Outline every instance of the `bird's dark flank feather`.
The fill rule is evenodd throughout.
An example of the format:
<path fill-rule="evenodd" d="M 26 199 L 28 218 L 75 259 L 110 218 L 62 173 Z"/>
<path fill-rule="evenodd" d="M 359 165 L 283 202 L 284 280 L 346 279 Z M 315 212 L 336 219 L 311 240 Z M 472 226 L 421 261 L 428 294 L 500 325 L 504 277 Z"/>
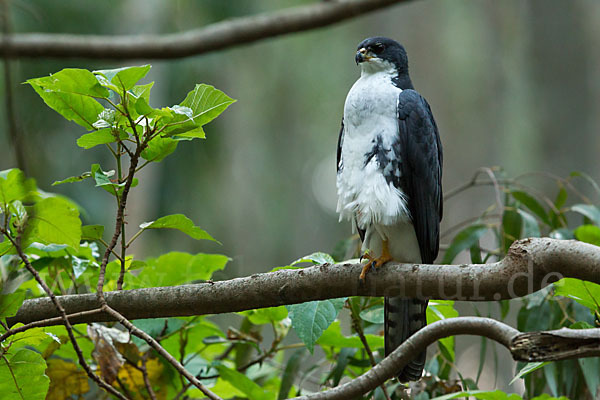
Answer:
<path fill-rule="evenodd" d="M 373 237 L 380 235 L 380 241 L 390 239 L 389 245 L 393 255 L 398 254 L 396 261 L 433 263 L 438 253 L 439 243 L 439 224 L 442 217 L 442 194 L 441 190 L 442 150 L 438 130 L 428 103 L 413 87 L 408 72 L 408 63 L 405 49 L 393 40 L 381 37 L 367 39 L 359 44 L 356 60 L 362 67 L 361 77 L 348 94 L 338 144 L 337 154 L 339 209 L 341 217 L 351 218 L 366 246 L 374 244 Z M 385 298 L 385 350 L 387 355 L 426 324 L 425 314 L 427 299 Z M 424 352 L 397 374 L 401 381 L 419 380 L 426 360 Z M 395 216 L 385 206 L 400 200 Z M 401 236 L 392 236 L 395 228 Z"/>

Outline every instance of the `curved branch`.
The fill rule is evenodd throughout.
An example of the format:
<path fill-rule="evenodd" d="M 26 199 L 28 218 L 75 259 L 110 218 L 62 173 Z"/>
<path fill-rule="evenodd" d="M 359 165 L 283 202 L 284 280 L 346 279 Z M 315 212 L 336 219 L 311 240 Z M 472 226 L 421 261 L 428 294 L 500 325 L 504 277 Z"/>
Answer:
<path fill-rule="evenodd" d="M 114 36 L 63 34 L 47 34 L 37 33 L 4 35 L 0 41 L 0 56 L 17 58 L 27 57 L 36 58 L 43 57 L 70 58 L 68 57 L 103 59 L 170 59 L 202 54 L 271 37 L 323 27 L 398 3 L 409 0 L 353 0 L 351 1 L 332 1 L 297 7 L 274 12 L 238 18 L 215 23 L 206 27 L 181 33 L 154 35 Z"/>
<path fill-rule="evenodd" d="M 119 291 L 105 293 L 107 304 L 126 318 L 133 319 L 215 314 L 350 296 L 404 296 L 467 301 L 489 301 L 522 297 L 564 277 L 576 278 L 600 284 L 600 247 L 572 240 L 567 241 L 547 238 L 532 238 L 515 241 L 502 261 L 490 264 L 439 265 L 389 263 L 384 267 L 370 273 L 363 285 L 358 278 L 362 267 L 360 263 L 331 265 L 326 264 L 300 269 L 288 269 L 224 281 L 198 284 Z M 9 325 L 49 319 L 49 324 L 57 324 L 55 307 L 47 297 L 25 301 L 15 317 L 6 319 Z M 95 294 L 59 296 L 59 300 L 68 314 L 97 309 L 100 305 Z M 108 313 L 88 314 L 68 318 L 73 323 L 115 320 Z"/>
<path fill-rule="evenodd" d="M 429 345 L 444 337 L 459 335 L 470 335 L 483 336 L 498 342 L 509 350 L 515 360 L 524 361 L 543 361 L 596 356 L 600 355 L 600 329 L 590 329 L 573 331 L 568 329 L 562 329 L 557 331 L 521 333 L 513 328 L 501 322 L 489 318 L 473 317 L 458 317 L 435 322 L 425 327 L 410 337 L 387 357 L 369 371 L 347 383 L 326 391 L 294 398 L 294 400 L 341 400 L 360 397 L 392 378 L 409 362 Z M 573 346 L 574 340 L 587 341 L 586 351 L 582 351 L 577 354 L 566 352 L 553 352 L 553 357 L 549 358 L 548 347 L 560 348 Z M 523 342 L 523 337 L 542 337 L 546 338 L 533 347 L 531 343 L 536 343 L 535 338 L 530 344 L 527 351 L 531 354 L 523 358 L 518 343 Z M 553 341 L 548 341 L 547 337 L 553 337 Z"/>

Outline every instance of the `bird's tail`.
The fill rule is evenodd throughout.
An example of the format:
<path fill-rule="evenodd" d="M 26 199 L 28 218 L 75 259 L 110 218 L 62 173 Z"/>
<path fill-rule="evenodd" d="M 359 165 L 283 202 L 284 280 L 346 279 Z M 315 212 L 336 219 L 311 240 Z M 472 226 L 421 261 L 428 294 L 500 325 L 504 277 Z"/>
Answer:
<path fill-rule="evenodd" d="M 409 299 L 401 297 L 386 297 L 384 302 L 385 318 L 385 325 L 384 329 L 385 337 L 385 353 L 386 357 L 410 336 L 426 325 L 426 311 L 428 300 L 414 299 Z M 424 368 L 427 353 L 423 351 L 400 371 L 397 378 L 402 382 L 415 381 L 420 379 Z"/>

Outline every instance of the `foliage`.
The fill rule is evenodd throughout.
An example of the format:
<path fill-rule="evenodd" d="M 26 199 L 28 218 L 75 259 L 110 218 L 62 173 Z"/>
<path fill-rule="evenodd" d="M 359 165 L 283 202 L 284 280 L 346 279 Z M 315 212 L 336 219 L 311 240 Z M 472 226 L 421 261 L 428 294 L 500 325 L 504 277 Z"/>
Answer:
<path fill-rule="evenodd" d="M 224 330 L 206 317 L 165 318 L 133 321 L 134 325 L 156 340 L 215 393 L 223 398 L 280 399 L 338 385 L 367 371 L 383 354 L 383 299 L 353 297 L 239 312 L 239 327 Z M 229 260 L 225 255 L 171 251 L 156 258 L 140 259 L 128 253 L 129 246 L 149 229 L 172 229 L 198 240 L 216 240 L 183 214 L 163 216 L 143 224 L 127 239 L 123 233 L 118 247 L 113 250 L 113 261 L 103 260 L 102 253 L 110 245 L 102 225 L 82 225 L 79 206 L 62 196 L 41 190 L 18 169 L 0 171 L 1 272 L 0 318 L 13 317 L 25 299 L 46 295 L 24 267 L 26 259 L 55 294 L 95 292 L 100 270 L 106 267 L 105 291 L 209 281 L 215 271 L 223 269 Z M 97 162 L 87 172 L 58 181 L 54 185 L 87 181 L 109 193 L 124 210 L 128 191 L 139 183 L 134 175 L 149 162 L 161 162 L 182 142 L 205 137 L 204 127 L 235 101 L 210 85 L 196 85 L 180 104 L 162 108 L 150 107 L 150 92 L 154 83 L 138 84 L 150 70 L 150 65 L 98 71 L 67 69 L 52 75 L 27 81 L 49 107 L 87 130 L 76 142 L 83 150 L 104 145 L 115 158 L 115 170 L 104 170 Z M 579 172 L 566 179 L 551 177 L 559 187 L 553 199 L 522 183 L 522 177 L 506 178 L 499 170 L 485 170 L 490 180 L 481 180 L 477 174 L 467 186 L 446 196 L 445 200 L 476 185 L 492 185 L 497 201 L 478 218 L 448 229 L 442 237 L 453 236 L 442 258 L 448 264 L 468 251 L 472 263 L 483 263 L 503 257 L 513 240 L 523 237 L 546 235 L 557 238 L 574 238 L 598 245 L 600 241 L 600 209 L 575 189 L 574 180 L 588 178 Z M 427 373 L 419 385 L 409 389 L 415 399 L 448 399 L 469 396 L 479 399 L 546 399 L 595 397 L 600 375 L 599 359 L 520 365 L 514 380 L 524 380 L 524 395 L 477 389 L 486 358 L 487 342 L 482 339 L 477 377 L 465 377 L 456 367 L 455 338 L 441 339 L 426 366 Z M 82 368 L 65 326 L 51 326 L 5 336 L 0 345 L 0 386 L 5 399 L 95 397 L 98 389 Z M 74 325 L 74 336 L 86 362 L 107 382 L 128 398 L 196 398 L 202 396 L 199 389 L 188 383 L 142 339 L 129 336 L 120 324 Z M 511 308 L 518 308 L 517 328 L 526 331 L 564 327 L 586 328 L 600 321 L 600 286 L 572 279 L 565 279 L 520 301 L 498 302 L 498 315 L 505 320 Z M 320 251 L 279 268 L 301 268 L 305 265 L 331 263 L 357 253 L 356 238 L 342 241 L 334 257 Z M 459 316 L 453 301 L 431 300 L 427 312 L 428 322 Z M 385 386 L 392 399 L 406 398 L 406 387 L 390 380 Z M 384 399 L 386 395 L 380 387 L 364 398 Z M 128 156 L 130 168 L 127 172 L 122 161 Z M 8 332 L 3 322 L 0 334 Z M 146 161 L 137 167 L 139 158 Z M 566 205 L 575 196 L 574 204 Z"/>

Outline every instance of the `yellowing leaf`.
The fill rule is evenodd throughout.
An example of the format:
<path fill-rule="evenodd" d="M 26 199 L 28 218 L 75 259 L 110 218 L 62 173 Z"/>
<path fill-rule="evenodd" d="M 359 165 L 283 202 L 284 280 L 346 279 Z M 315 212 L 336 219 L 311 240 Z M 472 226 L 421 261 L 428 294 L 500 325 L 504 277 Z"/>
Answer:
<path fill-rule="evenodd" d="M 88 377 L 81 367 L 77 364 L 59 359 L 51 359 L 47 361 L 48 367 L 45 374 L 50 378 L 50 386 L 46 400 L 62 400 L 87 393 L 90 389 L 88 382 Z"/>

